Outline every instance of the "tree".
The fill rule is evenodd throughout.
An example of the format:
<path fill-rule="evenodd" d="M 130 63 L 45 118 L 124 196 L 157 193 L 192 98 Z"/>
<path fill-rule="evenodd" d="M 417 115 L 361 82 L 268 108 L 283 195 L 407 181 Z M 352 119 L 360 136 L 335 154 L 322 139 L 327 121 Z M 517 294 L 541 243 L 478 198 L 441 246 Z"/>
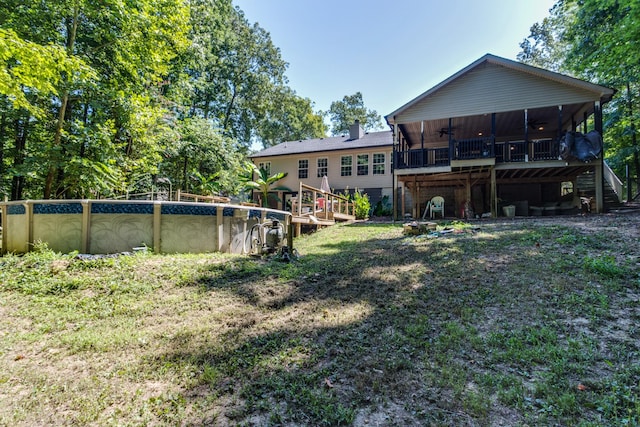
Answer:
<path fill-rule="evenodd" d="M 565 73 L 570 72 L 564 64 L 568 46 L 564 34 L 566 28 L 566 24 L 572 11 L 564 8 L 562 2 L 558 2 L 554 7 L 550 9 L 550 16 L 544 18 L 541 23 L 534 23 L 530 29 L 530 35 L 520 43 L 521 52 L 518 53 L 517 60 L 524 63 L 557 72 Z"/>
<path fill-rule="evenodd" d="M 73 197 L 112 193 L 119 183 L 142 173 L 154 173 L 159 159 L 158 139 L 167 129 L 164 122 L 167 112 L 160 85 L 168 71 L 172 59 L 185 45 L 187 3 L 183 0 L 140 0 L 124 3 L 118 0 L 106 0 L 98 3 L 85 0 L 55 0 L 44 2 L 25 2 L 18 0 L 4 0 L 0 5 L 0 27 L 13 29 L 18 38 L 54 51 L 78 64 L 86 64 L 96 76 L 92 80 L 79 78 L 77 69 L 62 68 L 50 81 L 55 88 L 47 97 L 39 93 L 32 103 L 38 103 L 46 117 L 27 117 L 22 113 L 13 113 L 5 121 L 14 121 L 15 134 L 4 133 L 2 148 L 15 149 L 13 176 L 12 197 L 21 197 L 25 174 L 19 169 L 28 164 L 39 165 L 29 170 L 31 197 L 39 190 L 44 197 Z M 12 135 L 14 139 L 13 147 L 7 146 Z M 26 94 L 32 97 L 34 91 L 30 90 Z"/>
<path fill-rule="evenodd" d="M 268 200 L 269 202 L 270 191 L 278 190 L 291 191 L 288 187 L 280 186 L 272 187 L 275 183 L 288 175 L 287 173 L 276 173 L 270 176 L 269 175 L 269 171 L 264 168 L 258 168 L 256 165 L 252 164 L 253 172 L 257 175 L 255 179 L 246 183 L 247 188 L 258 190 L 261 194 L 262 204 L 264 208 L 269 206 Z"/>
<path fill-rule="evenodd" d="M 566 0 L 564 6 L 568 13 L 574 12 L 574 16 L 566 32 L 566 37 L 570 46 L 567 55 L 566 61 L 574 72 L 593 81 L 618 89 L 616 96 L 610 106 L 607 118 L 608 132 L 606 141 L 607 157 L 620 175 L 626 163 L 630 163 L 632 171 L 638 178 L 636 185 L 640 189 L 640 145 L 638 139 L 638 123 L 640 119 L 640 53 L 637 48 L 637 42 L 640 38 L 640 3 L 636 0 Z"/>
<path fill-rule="evenodd" d="M 262 143 L 263 147 L 273 146 L 284 141 L 290 141 L 324 137 L 327 130 L 321 113 L 314 113 L 312 109 L 313 105 L 309 99 L 300 97 L 289 87 L 283 86 L 274 90 L 271 106 L 266 112 L 257 129 L 257 137 Z"/>
<path fill-rule="evenodd" d="M 630 164 L 632 174 L 639 176 L 636 185 L 640 189 L 640 146 L 637 135 L 640 116 L 640 53 L 636 46 L 640 36 L 640 4 L 635 0 L 558 0 L 551 10 L 551 16 L 531 27 L 531 36 L 520 44 L 522 49 L 517 58 L 524 62 L 571 75 L 616 89 L 617 93 L 605 109 L 605 153 L 607 161 L 618 175 L 622 175 L 626 164 Z"/>
<path fill-rule="evenodd" d="M 180 188 L 185 191 L 214 191 L 232 194 L 239 190 L 240 184 L 236 178 L 242 163 L 242 156 L 234 140 L 223 135 L 219 129 L 209 120 L 197 117 L 177 121 L 174 125 L 175 132 L 167 135 L 167 139 L 163 142 L 164 148 L 163 158 L 158 171 L 159 176 L 169 178 L 175 187 Z"/>
<path fill-rule="evenodd" d="M 19 37 L 13 30 L 0 28 L 0 92 L 14 109 L 24 108 L 34 115 L 40 115 L 44 112 L 28 98 L 39 96 L 57 95 L 58 86 L 64 75 L 80 76 L 86 80 L 95 77 L 94 73 L 83 61 L 78 58 L 68 56 L 63 48 L 56 46 L 42 46 Z"/>
<path fill-rule="evenodd" d="M 358 119 L 365 132 L 382 128 L 382 120 L 380 115 L 374 110 L 367 109 L 364 104 L 363 97 L 359 91 L 354 94 L 344 96 L 342 100 L 332 102 L 327 114 L 332 124 L 331 131 L 333 135 L 338 135 L 348 133 L 351 125 Z"/>

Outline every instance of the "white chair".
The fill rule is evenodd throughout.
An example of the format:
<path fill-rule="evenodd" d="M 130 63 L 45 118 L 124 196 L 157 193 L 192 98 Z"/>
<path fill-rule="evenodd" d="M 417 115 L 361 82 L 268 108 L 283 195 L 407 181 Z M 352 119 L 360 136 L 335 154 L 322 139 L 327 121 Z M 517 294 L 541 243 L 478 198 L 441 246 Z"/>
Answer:
<path fill-rule="evenodd" d="M 431 199 L 430 204 L 430 216 L 432 220 L 434 218 L 436 213 L 440 213 L 440 214 L 443 219 L 445 215 L 444 204 L 444 198 L 441 196 L 436 196 Z"/>

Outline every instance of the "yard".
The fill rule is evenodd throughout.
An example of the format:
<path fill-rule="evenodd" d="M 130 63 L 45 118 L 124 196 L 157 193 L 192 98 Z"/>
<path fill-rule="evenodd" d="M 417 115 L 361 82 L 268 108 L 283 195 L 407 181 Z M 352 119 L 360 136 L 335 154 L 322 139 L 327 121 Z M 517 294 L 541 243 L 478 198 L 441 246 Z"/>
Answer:
<path fill-rule="evenodd" d="M 219 254 L 174 256 L 147 254 L 90 259 L 55 254 L 43 248 L 22 257 L 0 257 L 0 425 L 247 425 L 326 426 L 523 425 L 640 425 L 640 214 L 624 214 L 485 221 L 451 225 L 456 231 L 438 236 L 404 236 L 400 225 L 368 223 L 335 226 L 295 240 L 300 260 L 290 263 Z"/>

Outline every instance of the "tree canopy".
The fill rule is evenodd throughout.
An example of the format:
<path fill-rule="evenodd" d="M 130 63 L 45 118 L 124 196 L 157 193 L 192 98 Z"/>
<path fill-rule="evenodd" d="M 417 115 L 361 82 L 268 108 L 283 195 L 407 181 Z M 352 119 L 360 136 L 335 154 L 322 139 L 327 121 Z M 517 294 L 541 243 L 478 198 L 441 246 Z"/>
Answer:
<path fill-rule="evenodd" d="M 323 136 L 326 132 L 321 113 L 313 111 L 313 103 L 288 87 L 285 74 L 287 66 L 266 30 L 247 21 L 242 11 L 232 6 L 231 0 L 143 0 L 123 1 L 55 0 L 25 3 L 21 0 L 0 0 L 0 193 L 13 199 L 38 198 L 96 197 L 148 190 L 161 178 L 178 188 L 215 188 L 224 193 L 238 192 L 239 186 L 234 177 L 242 167 L 242 160 L 253 144 L 270 145 L 286 140 Z"/>
<path fill-rule="evenodd" d="M 637 136 L 640 116 L 640 50 L 636 47 L 640 36 L 640 3 L 635 0 L 558 0 L 545 20 L 532 26 L 530 36 L 520 44 L 522 50 L 518 57 L 521 61 L 559 71 L 616 89 L 616 94 L 605 110 L 605 137 L 606 159 L 619 176 L 624 176 L 625 165 L 631 165 L 631 173 L 637 177 L 636 188 L 640 188 L 640 147 Z"/>
<path fill-rule="evenodd" d="M 348 133 L 351 125 L 358 119 L 365 131 L 376 130 L 382 128 L 382 121 L 381 117 L 375 110 L 367 109 L 364 103 L 361 92 L 357 92 L 352 95 L 345 95 L 342 100 L 332 102 L 329 109 L 326 114 L 328 115 L 332 124 L 331 131 L 333 135 L 338 135 Z"/>

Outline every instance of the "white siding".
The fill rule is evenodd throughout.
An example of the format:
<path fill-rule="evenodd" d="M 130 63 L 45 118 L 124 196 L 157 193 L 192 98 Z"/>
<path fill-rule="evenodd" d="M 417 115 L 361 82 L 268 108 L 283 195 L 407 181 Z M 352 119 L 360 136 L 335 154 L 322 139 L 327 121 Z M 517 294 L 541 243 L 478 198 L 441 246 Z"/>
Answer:
<path fill-rule="evenodd" d="M 496 112 L 502 112 L 593 101 L 599 99 L 599 94 L 563 84 L 559 82 L 521 72 L 495 64 L 485 63 L 461 76 L 425 99 L 417 103 L 395 117 L 395 123 L 408 123 L 423 120 L 445 119 L 451 117 L 457 117 Z"/>
<path fill-rule="evenodd" d="M 392 188 L 392 182 L 391 165 L 392 147 L 373 147 L 369 149 L 355 150 L 345 150 L 329 152 L 308 153 L 297 155 L 270 157 L 259 158 L 260 163 L 271 162 L 271 173 L 288 172 L 287 176 L 276 185 L 289 187 L 293 192 L 298 190 L 300 182 L 320 189 L 322 177 L 317 177 L 317 158 L 328 158 L 328 178 L 331 188 L 340 189 L 351 188 Z M 385 153 L 385 174 L 373 175 L 373 153 Z M 369 173 L 365 176 L 357 176 L 357 154 L 369 154 Z M 341 177 L 341 157 L 345 155 L 353 155 L 352 176 Z M 309 159 L 309 174 L 307 179 L 298 179 L 298 159 Z"/>

